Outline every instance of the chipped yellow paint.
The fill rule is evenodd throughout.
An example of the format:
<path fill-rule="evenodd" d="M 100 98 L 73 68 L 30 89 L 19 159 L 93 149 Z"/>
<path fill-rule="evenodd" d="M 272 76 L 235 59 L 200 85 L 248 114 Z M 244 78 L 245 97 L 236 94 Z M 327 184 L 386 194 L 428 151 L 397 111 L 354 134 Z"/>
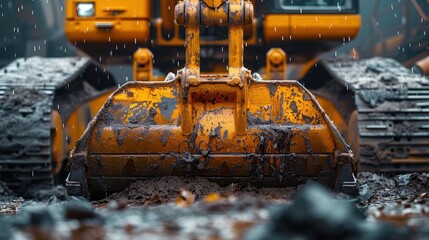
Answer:
<path fill-rule="evenodd" d="M 346 176 L 353 181 L 351 170 L 347 171 L 354 162 L 350 151 L 342 138 L 312 94 L 296 81 L 261 80 L 253 78 L 250 72 L 243 67 L 243 26 L 253 23 L 253 7 L 249 1 L 236 0 L 224 1 L 224 11 L 213 14 L 207 9 L 197 7 L 202 1 L 188 0 L 177 4 L 175 11 L 177 22 L 186 25 L 186 65 L 173 80 L 160 82 L 140 81 L 127 83 L 113 93 L 88 128 L 71 156 L 71 172 L 68 181 L 70 186 L 88 196 L 89 192 L 113 191 L 131 179 L 167 175 L 197 175 L 231 181 L 241 178 L 254 178 L 261 182 L 273 180 L 279 184 L 287 184 L 286 178 L 293 182 L 302 177 L 322 179 L 340 191 L 345 181 L 342 177 Z M 217 25 L 208 18 L 229 20 L 229 68 L 227 74 L 201 75 L 200 70 L 200 25 Z M 102 190 L 106 185 L 111 188 Z M 198 19 L 207 19 L 201 23 Z"/>

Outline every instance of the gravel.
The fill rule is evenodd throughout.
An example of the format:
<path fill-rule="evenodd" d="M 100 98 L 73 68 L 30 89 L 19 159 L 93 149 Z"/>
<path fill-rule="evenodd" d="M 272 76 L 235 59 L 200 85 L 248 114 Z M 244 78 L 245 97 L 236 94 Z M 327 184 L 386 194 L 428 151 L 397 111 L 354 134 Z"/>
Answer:
<path fill-rule="evenodd" d="M 54 194 L 59 191 L 52 191 L 52 197 L 39 201 L 16 199 L 7 203 L 11 206 L 15 206 L 15 211 L 4 212 L 5 216 L 0 216 L 0 239 L 121 239 L 125 238 L 150 239 L 247 239 L 251 240 L 270 239 L 429 239 L 429 213 L 428 174 L 409 174 L 392 177 L 386 177 L 371 173 L 359 173 L 360 196 L 355 198 L 333 193 L 318 184 L 312 183 L 297 188 L 275 189 L 238 185 L 222 187 L 203 178 L 164 177 L 147 181 L 136 182 L 120 193 L 114 194 L 101 201 L 89 202 L 84 199 L 73 197 L 59 197 Z"/>

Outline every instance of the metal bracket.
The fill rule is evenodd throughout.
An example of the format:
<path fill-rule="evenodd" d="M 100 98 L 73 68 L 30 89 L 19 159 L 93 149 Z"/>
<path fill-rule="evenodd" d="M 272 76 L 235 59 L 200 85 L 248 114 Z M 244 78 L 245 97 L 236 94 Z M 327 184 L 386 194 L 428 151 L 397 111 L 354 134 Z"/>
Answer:
<path fill-rule="evenodd" d="M 266 56 L 266 74 L 265 79 L 272 79 L 281 80 L 286 79 L 286 72 L 287 68 L 286 57 L 286 53 L 280 48 L 273 48 L 268 51 L 268 52 Z"/>
<path fill-rule="evenodd" d="M 152 81 L 154 80 L 153 71 L 153 55 L 151 51 L 147 48 L 143 48 L 136 51 L 133 56 L 133 66 L 134 80 L 137 81 Z"/>
<path fill-rule="evenodd" d="M 229 84 L 244 87 L 243 60 L 243 26 L 252 24 L 254 16 L 253 6 L 251 2 L 242 0 L 220 1 L 216 1 L 209 4 L 205 1 L 201 0 L 187 0 L 177 4 L 175 10 L 175 18 L 177 23 L 186 26 L 186 64 L 183 78 L 184 82 L 184 86 L 194 86 L 205 79 L 200 76 L 200 26 L 229 26 L 229 42 L 228 44 L 229 50 L 228 79 L 230 79 Z M 213 6 L 219 6 L 214 9 Z"/>
<path fill-rule="evenodd" d="M 182 102 L 184 106 L 181 111 L 182 120 L 181 123 L 182 132 L 186 135 L 191 134 L 194 126 L 194 122 L 192 108 L 193 95 L 216 90 L 216 91 L 235 92 L 237 101 L 236 108 L 236 119 L 237 133 L 243 133 L 247 126 L 247 114 L 246 105 L 247 101 L 246 76 L 246 70 L 243 65 L 243 32 L 244 25 L 248 25 L 253 23 L 254 13 L 253 6 L 250 1 L 239 0 L 221 1 L 210 2 L 201 0 L 186 0 L 177 4 L 175 8 L 175 18 L 177 23 L 185 26 L 186 30 L 186 64 L 184 69 L 179 72 L 182 86 Z M 200 26 L 229 26 L 229 38 L 228 42 L 229 54 L 228 75 L 212 75 L 204 76 L 200 75 Z M 214 84 L 219 84 L 217 88 L 213 88 Z M 211 6 L 218 6 L 216 9 Z"/>

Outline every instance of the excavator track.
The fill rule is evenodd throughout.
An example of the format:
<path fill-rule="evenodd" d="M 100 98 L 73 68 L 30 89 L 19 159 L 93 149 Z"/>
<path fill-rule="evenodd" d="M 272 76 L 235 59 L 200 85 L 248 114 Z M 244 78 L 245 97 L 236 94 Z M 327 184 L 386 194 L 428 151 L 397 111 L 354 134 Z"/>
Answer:
<path fill-rule="evenodd" d="M 429 79 L 413 73 L 395 60 L 383 58 L 375 58 L 367 60 L 359 60 L 336 58 L 321 62 L 335 79 L 355 93 L 354 98 L 357 110 L 357 120 L 359 139 L 359 146 L 353 149 L 359 149 L 360 163 L 360 170 L 390 173 L 407 172 L 429 172 Z"/>
<path fill-rule="evenodd" d="M 59 59 L 34 57 L 26 59 L 18 59 L 0 71 L 0 180 L 6 182 L 8 186 L 15 190 L 23 190 L 35 185 L 50 185 L 54 184 L 53 163 L 51 153 L 52 149 L 51 136 L 55 129 L 51 123 L 52 110 L 56 109 L 61 115 L 62 120 L 64 123 L 71 111 L 83 101 L 94 96 L 97 91 L 90 91 L 84 82 L 91 78 L 96 82 L 101 82 L 102 78 L 92 78 L 96 72 L 100 72 L 99 76 L 105 77 L 106 74 L 102 74 L 99 67 L 87 58 L 63 58 Z M 113 86 L 113 83 L 105 82 L 93 86 L 101 89 Z M 82 91 L 75 86 L 86 86 L 86 90 Z"/>
<path fill-rule="evenodd" d="M 1 180 L 7 182 L 8 185 L 14 189 L 21 188 L 23 183 L 37 183 L 52 185 L 53 181 L 50 139 L 52 97 L 42 91 L 48 91 L 47 88 L 39 89 L 31 89 L 21 86 L 9 86 L 1 81 L 2 92 L 0 96 L 1 107 L 0 114 L 2 119 L 0 137 L 1 141 L 0 150 L 0 173 Z M 33 99 L 37 101 L 19 102 L 19 98 Z M 25 92 L 25 96 L 19 96 L 17 95 Z"/>

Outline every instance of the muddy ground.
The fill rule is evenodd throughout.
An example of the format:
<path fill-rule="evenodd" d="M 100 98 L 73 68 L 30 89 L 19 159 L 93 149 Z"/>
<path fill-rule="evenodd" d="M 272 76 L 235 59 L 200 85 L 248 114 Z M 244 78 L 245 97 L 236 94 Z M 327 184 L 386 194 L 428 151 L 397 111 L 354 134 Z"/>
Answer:
<path fill-rule="evenodd" d="M 26 199 L 15 196 L 4 184 L 0 183 L 0 239 L 191 239 L 425 239 L 429 239 L 429 174 L 411 174 L 387 177 L 370 173 L 361 173 L 359 177 L 360 187 L 360 195 L 356 198 L 330 192 L 318 184 L 311 183 L 293 188 L 260 188 L 238 184 L 222 187 L 203 178 L 166 177 L 133 183 L 125 190 L 98 201 L 89 202 L 83 199 L 66 196 L 63 188 L 59 187 L 41 192 L 35 192 L 32 199 Z"/>

